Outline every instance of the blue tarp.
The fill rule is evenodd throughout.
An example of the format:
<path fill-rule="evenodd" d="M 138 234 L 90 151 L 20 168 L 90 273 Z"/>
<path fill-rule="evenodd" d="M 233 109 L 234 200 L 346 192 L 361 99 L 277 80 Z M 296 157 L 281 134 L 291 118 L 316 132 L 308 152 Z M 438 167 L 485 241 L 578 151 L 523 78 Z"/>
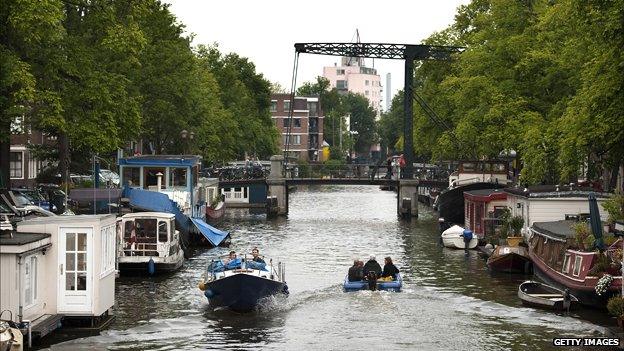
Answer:
<path fill-rule="evenodd" d="M 202 220 L 197 218 L 191 218 L 191 220 L 196 227 L 202 234 L 213 246 L 217 246 L 225 239 L 229 236 L 229 233 L 224 231 L 219 230 L 211 226 Z"/>

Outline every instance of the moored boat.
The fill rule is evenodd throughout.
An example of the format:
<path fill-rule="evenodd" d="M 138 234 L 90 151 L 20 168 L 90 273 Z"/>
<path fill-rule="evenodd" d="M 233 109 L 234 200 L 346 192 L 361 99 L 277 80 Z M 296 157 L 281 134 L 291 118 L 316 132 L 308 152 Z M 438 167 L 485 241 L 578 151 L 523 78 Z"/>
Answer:
<path fill-rule="evenodd" d="M 275 268 L 270 259 L 269 264 L 259 263 L 245 257 L 241 259 L 236 259 L 225 264 L 220 260 L 213 260 L 208 266 L 199 284 L 200 288 L 213 308 L 222 307 L 238 312 L 248 312 L 254 310 L 266 298 L 276 295 L 288 295 L 288 287 L 285 280 L 285 266 L 280 261 Z"/>
<path fill-rule="evenodd" d="M 535 281 L 526 281 L 521 284 L 518 289 L 518 296 L 524 305 L 561 311 L 569 309 L 578 303 L 578 299 L 567 291 L 563 291 L 551 286 Z"/>
<path fill-rule="evenodd" d="M 510 273 L 529 273 L 531 268 L 531 263 L 527 249 L 522 246 L 515 246 L 499 245 L 494 250 L 487 260 L 487 265 L 492 271 L 496 271 Z"/>
<path fill-rule="evenodd" d="M 118 219 L 118 268 L 121 274 L 148 274 L 171 272 L 178 270 L 184 264 L 184 252 L 181 247 L 179 233 L 175 228 L 175 215 L 169 213 L 155 212 L 140 212 L 127 214 Z"/>
<path fill-rule="evenodd" d="M 222 218 L 225 212 L 225 203 L 224 201 L 220 201 L 214 205 L 206 206 L 206 217 L 209 222 L 213 222 L 218 220 Z"/>
<path fill-rule="evenodd" d="M 448 248 L 459 249 L 473 249 L 478 245 L 478 240 L 476 236 L 472 236 L 472 237 L 468 243 L 468 248 L 464 240 L 464 233 L 465 229 L 457 225 L 455 225 L 442 232 L 441 236 L 442 240 L 444 246 Z"/>
<path fill-rule="evenodd" d="M 400 273 L 396 273 L 396 279 L 391 281 L 377 280 L 374 287 L 366 280 L 356 281 L 349 281 L 347 275 L 344 280 L 343 287 L 345 292 L 364 290 L 380 290 L 389 291 L 400 292 L 402 287 L 402 278 Z"/>
<path fill-rule="evenodd" d="M 616 242 L 603 253 L 596 251 L 586 251 L 579 248 L 575 233 L 571 226 L 578 222 L 566 220 L 547 222 L 533 222 L 529 242 L 529 256 L 532 261 L 535 275 L 541 280 L 560 289 L 569 289 L 571 294 L 577 297 L 581 304 L 598 308 L 605 308 L 608 298 L 620 292 L 622 281 L 621 273 L 616 268 L 608 272 L 597 272 L 593 269 L 595 264 L 600 260 L 611 260 L 616 250 L 622 246 L 621 239 Z M 604 275 L 609 281 L 599 295 L 596 289 L 604 273 L 612 273 Z"/>

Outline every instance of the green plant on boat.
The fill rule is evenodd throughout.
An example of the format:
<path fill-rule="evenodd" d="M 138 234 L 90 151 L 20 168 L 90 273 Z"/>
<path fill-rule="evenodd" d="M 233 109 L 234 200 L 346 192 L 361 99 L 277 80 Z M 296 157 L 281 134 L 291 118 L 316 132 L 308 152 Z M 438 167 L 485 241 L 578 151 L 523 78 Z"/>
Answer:
<path fill-rule="evenodd" d="M 610 258 L 605 255 L 605 254 L 598 252 L 596 256 L 596 259 L 592 267 L 589 272 L 589 275 L 594 276 L 601 276 L 603 272 L 604 273 L 607 273 L 609 269 L 611 266 L 611 262 Z"/>
<path fill-rule="evenodd" d="M 589 226 L 586 222 L 577 222 L 571 226 L 575 233 L 575 238 L 578 249 L 583 250 L 589 250 L 593 246 L 594 238 L 592 234 L 591 235 L 591 230 Z"/>
<path fill-rule="evenodd" d="M 608 220 L 609 223 L 613 223 L 617 220 L 624 220 L 624 194 L 616 194 L 608 199 L 603 203 L 603 207 L 609 215 Z"/>
<path fill-rule="evenodd" d="M 524 219 L 520 216 L 515 216 L 510 218 L 508 222 L 510 228 L 513 232 L 514 236 L 520 236 L 520 233 L 524 225 Z"/>
<path fill-rule="evenodd" d="M 618 295 L 610 298 L 607 303 L 607 309 L 610 314 L 619 318 L 623 318 L 624 316 L 624 298 L 621 297 L 623 296 Z"/>

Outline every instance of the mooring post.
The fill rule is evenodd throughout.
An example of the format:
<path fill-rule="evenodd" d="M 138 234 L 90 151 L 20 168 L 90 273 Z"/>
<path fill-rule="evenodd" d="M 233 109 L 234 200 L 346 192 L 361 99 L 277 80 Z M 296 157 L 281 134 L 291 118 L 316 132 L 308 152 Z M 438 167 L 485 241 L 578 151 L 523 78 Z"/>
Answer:
<path fill-rule="evenodd" d="M 284 157 L 281 155 L 275 155 L 270 158 L 271 164 L 270 173 L 266 180 L 268 189 L 267 206 L 267 216 L 273 216 L 286 215 L 288 212 L 288 190 L 285 178 L 283 172 Z"/>
<path fill-rule="evenodd" d="M 399 198 L 397 212 L 398 210 L 398 215 L 404 218 L 418 217 L 418 197 L 417 188 L 419 183 L 418 179 L 399 179 L 398 200 Z"/>

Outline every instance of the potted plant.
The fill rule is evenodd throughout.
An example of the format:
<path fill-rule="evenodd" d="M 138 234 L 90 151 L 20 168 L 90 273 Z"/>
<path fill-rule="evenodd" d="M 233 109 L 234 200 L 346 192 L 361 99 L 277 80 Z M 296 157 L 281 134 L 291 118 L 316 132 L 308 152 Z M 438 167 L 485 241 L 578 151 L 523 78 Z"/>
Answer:
<path fill-rule="evenodd" d="M 514 216 L 509 219 L 508 224 L 513 233 L 513 236 L 507 236 L 507 242 L 509 246 L 518 246 L 521 241 L 522 243 L 522 237 L 520 233 L 524 225 L 524 219 L 520 216 Z"/>
<path fill-rule="evenodd" d="M 617 322 L 620 329 L 624 331 L 624 299 L 621 295 L 617 295 L 612 297 L 608 300 L 607 307 L 609 313 L 617 318 Z"/>
<path fill-rule="evenodd" d="M 587 251 L 591 249 L 593 245 L 594 238 L 591 232 L 589 225 L 585 222 L 578 222 L 573 225 L 572 228 L 574 230 L 575 234 L 576 243 L 579 250 Z"/>

